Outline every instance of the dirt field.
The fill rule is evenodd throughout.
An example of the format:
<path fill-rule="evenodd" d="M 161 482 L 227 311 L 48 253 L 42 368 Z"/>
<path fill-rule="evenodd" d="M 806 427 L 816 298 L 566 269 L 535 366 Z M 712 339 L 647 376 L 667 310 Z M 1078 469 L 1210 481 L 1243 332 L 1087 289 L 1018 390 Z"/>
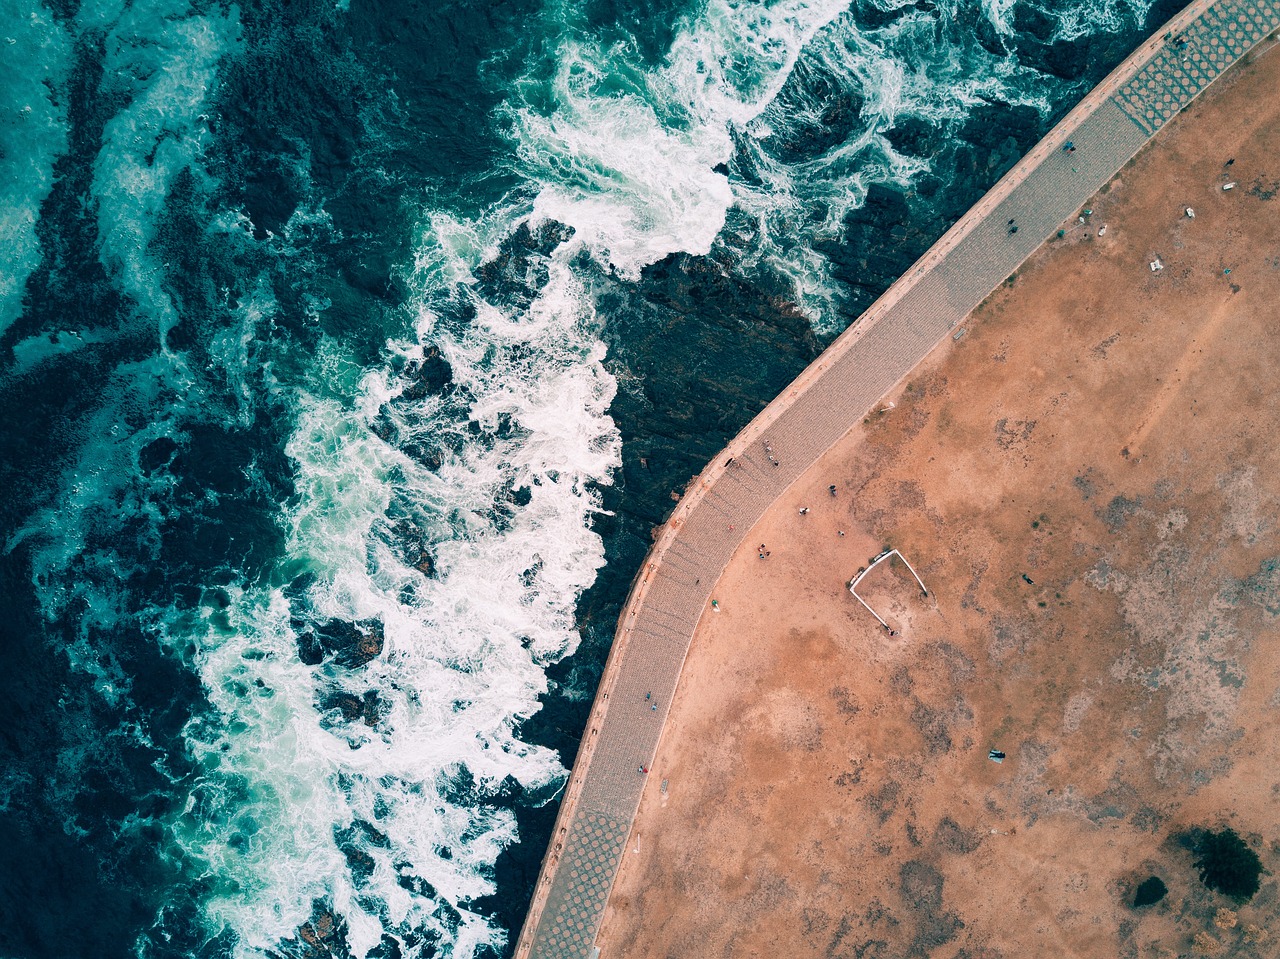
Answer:
<path fill-rule="evenodd" d="M 1280 52 L 1237 70 L 1183 116 L 1089 204 L 1087 223 L 1074 222 L 930 358 L 892 402 L 830 452 L 762 521 L 715 591 L 722 611 L 703 616 L 599 941 L 603 958 L 802 957 L 1147 957 L 1210 954 L 1268 957 L 1280 954 L 1280 900 L 1273 877 L 1241 908 L 1200 885 L 1181 837 L 1190 827 L 1232 824 L 1280 874 L 1280 650 L 1280 442 L 1280 106 Z M 877 566 L 862 592 L 899 633 L 890 638 L 844 588 L 849 578 L 886 544 L 900 548 L 932 591 L 923 598 L 899 563 Z M 1143 910 L 1131 907 L 1133 887 L 1153 873 L 1168 883 L 1167 899 Z"/>

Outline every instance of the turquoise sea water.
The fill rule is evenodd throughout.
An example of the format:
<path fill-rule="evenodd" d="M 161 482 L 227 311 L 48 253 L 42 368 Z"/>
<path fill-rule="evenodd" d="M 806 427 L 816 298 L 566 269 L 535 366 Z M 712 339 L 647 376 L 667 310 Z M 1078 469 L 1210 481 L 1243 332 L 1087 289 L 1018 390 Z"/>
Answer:
<path fill-rule="evenodd" d="M 523 913 L 623 595 L 673 491 L 1174 7 L 1116 0 L 564 2 L 196 2 L 192 0 L 0 0 L 0 398 L 0 582 L 6 667 L 0 684 L 0 956 L 233 956 L 480 957 L 506 954 Z"/>

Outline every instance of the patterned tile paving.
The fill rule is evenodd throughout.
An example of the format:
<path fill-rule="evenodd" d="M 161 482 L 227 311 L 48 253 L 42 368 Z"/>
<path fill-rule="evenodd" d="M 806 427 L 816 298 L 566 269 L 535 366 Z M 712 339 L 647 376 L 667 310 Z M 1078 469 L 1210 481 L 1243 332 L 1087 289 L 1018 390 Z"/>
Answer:
<path fill-rule="evenodd" d="M 573 824 L 560 869 L 566 880 L 548 901 L 537 940 L 531 955 L 537 959 L 564 959 L 568 957 L 589 956 L 599 922 L 630 827 L 630 822 L 616 819 L 602 813 L 581 810 Z"/>
<path fill-rule="evenodd" d="M 824 355 L 821 374 L 788 387 L 776 419 L 751 439 L 734 440 L 732 465 L 711 474 L 702 497 L 670 524 L 676 537 L 648 560 L 642 575 L 643 600 L 630 606 L 616 645 L 617 663 L 608 666 L 589 729 L 562 812 L 563 851 L 557 860 L 549 858 L 516 953 L 517 959 L 589 959 L 647 778 L 638 768 L 652 763 L 693 632 L 710 599 L 710 590 L 740 541 L 775 499 L 1009 275 L 1183 107 L 1255 43 L 1280 26 L 1280 0 L 1217 0 L 1198 16 L 1190 9 L 1176 19 L 1186 26 L 1166 39 L 1112 96 L 1098 96 L 1068 131 L 1079 149 L 1067 154 L 1053 144 L 1033 151 L 1034 162 L 1010 188 L 998 187 L 975 208 L 972 226 L 939 243 L 941 253 L 903 279 L 854 328 Z M 1013 217 L 1021 232 L 1010 236 L 1004 226 Z"/>
<path fill-rule="evenodd" d="M 1180 33 L 1168 36 L 1163 47 L 1112 99 L 1146 134 L 1152 134 L 1190 103 L 1192 99 L 1256 43 L 1280 25 L 1280 0 L 1221 0 Z"/>

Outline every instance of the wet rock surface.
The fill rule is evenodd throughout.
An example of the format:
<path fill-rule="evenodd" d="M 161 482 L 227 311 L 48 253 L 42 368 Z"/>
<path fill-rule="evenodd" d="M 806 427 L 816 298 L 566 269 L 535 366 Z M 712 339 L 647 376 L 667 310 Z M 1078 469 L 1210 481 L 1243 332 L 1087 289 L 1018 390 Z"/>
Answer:
<path fill-rule="evenodd" d="M 297 641 L 300 659 L 307 665 L 318 665 L 329 659 L 339 665 L 350 668 L 357 668 L 365 665 L 381 654 L 384 644 L 383 626 L 380 620 L 365 620 L 353 622 L 337 619 L 331 619 L 299 634 Z"/>

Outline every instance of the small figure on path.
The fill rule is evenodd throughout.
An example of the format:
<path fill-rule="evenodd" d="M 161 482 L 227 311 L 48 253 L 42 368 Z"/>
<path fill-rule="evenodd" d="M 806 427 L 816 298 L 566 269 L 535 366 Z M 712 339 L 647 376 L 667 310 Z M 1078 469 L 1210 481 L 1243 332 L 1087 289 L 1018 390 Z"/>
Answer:
<path fill-rule="evenodd" d="M 799 510 L 799 515 L 807 515 L 809 511 L 809 507 L 801 507 Z"/>
<path fill-rule="evenodd" d="M 1010 235 L 1016 234 L 1018 231 L 1018 226 L 1014 225 L 1010 227 L 1008 231 Z"/>
<path fill-rule="evenodd" d="M 829 493 L 832 497 L 837 497 L 837 487 L 833 484 L 828 487 Z"/>
<path fill-rule="evenodd" d="M 719 612 L 720 608 L 719 605 L 718 600 L 713 599 L 711 602 L 712 611 Z"/>
<path fill-rule="evenodd" d="M 638 767 L 638 772 L 641 774 L 645 774 L 649 771 L 647 766 L 642 765 Z"/>
<path fill-rule="evenodd" d="M 840 538 L 845 536 L 845 532 L 842 530 L 837 530 L 837 534 Z"/>
<path fill-rule="evenodd" d="M 1075 149 L 1073 141 L 1068 140 L 1063 147 L 1063 152 L 1071 152 Z"/>
<path fill-rule="evenodd" d="M 650 700 L 652 695 L 651 692 L 646 692 L 645 700 L 648 701 Z"/>

